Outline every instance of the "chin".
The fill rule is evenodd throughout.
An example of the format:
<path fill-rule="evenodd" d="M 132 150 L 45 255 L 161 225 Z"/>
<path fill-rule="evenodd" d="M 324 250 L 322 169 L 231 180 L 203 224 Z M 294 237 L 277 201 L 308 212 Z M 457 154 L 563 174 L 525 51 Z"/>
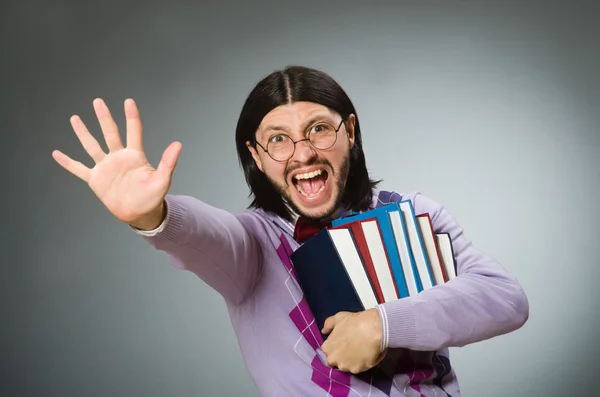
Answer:
<path fill-rule="evenodd" d="M 325 219 L 330 218 L 335 211 L 335 201 L 331 200 L 318 206 L 307 206 L 302 203 L 298 203 L 297 201 L 293 201 L 294 206 L 296 212 L 302 216 L 309 218 L 318 219 Z"/>

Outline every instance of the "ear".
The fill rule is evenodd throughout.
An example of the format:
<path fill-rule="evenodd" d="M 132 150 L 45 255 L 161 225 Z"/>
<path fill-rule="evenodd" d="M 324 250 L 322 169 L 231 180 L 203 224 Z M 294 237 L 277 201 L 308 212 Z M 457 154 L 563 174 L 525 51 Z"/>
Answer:
<path fill-rule="evenodd" d="M 354 114 L 350 114 L 348 117 L 347 121 L 345 122 L 345 126 L 347 133 L 350 145 L 350 148 L 352 148 L 354 144 L 355 140 L 354 130 L 355 126 L 356 118 Z"/>
<path fill-rule="evenodd" d="M 249 140 L 248 142 L 247 140 L 246 145 L 251 154 L 257 166 L 261 172 L 264 172 L 261 159 L 258 154 L 257 150 L 253 147 Z"/>

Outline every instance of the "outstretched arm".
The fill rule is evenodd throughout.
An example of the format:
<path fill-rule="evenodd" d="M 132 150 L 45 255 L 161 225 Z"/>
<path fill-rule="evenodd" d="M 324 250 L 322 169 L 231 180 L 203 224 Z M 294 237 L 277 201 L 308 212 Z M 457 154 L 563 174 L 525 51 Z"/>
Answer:
<path fill-rule="evenodd" d="M 253 234 L 248 231 L 240 216 L 212 206 L 190 196 L 178 195 L 167 195 L 165 199 L 166 217 L 159 227 L 151 231 L 135 230 L 153 247 L 168 254 L 173 265 L 180 269 L 191 271 L 231 302 L 240 304 L 252 290 L 260 275 L 260 247 Z"/>

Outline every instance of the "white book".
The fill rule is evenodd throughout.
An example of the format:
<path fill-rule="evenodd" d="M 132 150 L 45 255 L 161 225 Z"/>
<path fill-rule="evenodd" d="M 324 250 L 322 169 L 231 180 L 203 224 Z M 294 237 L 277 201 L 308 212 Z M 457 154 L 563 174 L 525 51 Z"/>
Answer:
<path fill-rule="evenodd" d="M 346 228 L 334 229 L 329 230 L 330 235 L 335 245 L 337 251 L 342 261 L 359 298 L 364 306 L 365 310 L 376 307 L 378 303 L 370 281 L 364 267 L 360 256 L 351 234 L 350 230 Z"/>
<path fill-rule="evenodd" d="M 456 270 L 454 265 L 455 261 L 454 258 L 454 254 L 450 237 L 447 233 L 437 233 L 436 237 L 445 270 L 449 280 L 456 278 Z"/>
<path fill-rule="evenodd" d="M 429 289 L 433 287 L 432 277 L 428 268 L 428 260 L 427 260 L 418 229 L 418 225 L 414 214 L 414 210 L 411 203 L 409 200 L 398 203 L 403 215 L 411 248 L 423 290 Z"/>

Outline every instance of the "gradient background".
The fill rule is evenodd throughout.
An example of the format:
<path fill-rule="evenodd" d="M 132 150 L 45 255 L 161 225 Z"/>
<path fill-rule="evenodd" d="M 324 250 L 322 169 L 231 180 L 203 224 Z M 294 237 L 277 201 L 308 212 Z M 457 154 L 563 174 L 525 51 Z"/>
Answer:
<path fill-rule="evenodd" d="M 137 100 L 142 114 L 148 156 L 155 165 L 168 143 L 179 139 L 184 145 L 171 192 L 189 194 L 228 210 L 241 211 L 250 202 L 234 148 L 234 127 L 245 96 L 257 81 L 272 70 L 294 63 L 324 69 L 340 82 L 355 103 L 362 126 L 368 165 L 373 177 L 386 179 L 383 187 L 400 191 L 419 190 L 447 206 L 479 248 L 496 258 L 521 281 L 532 306 L 528 323 L 515 333 L 450 351 L 465 396 L 595 396 L 600 358 L 600 289 L 600 250 L 598 240 L 600 177 L 600 31 L 598 7 L 593 1 L 438 1 L 396 2 L 266 2 L 254 3 L 208 2 L 174 5 L 126 2 L 3 2 L 0 13 L 2 85 L 1 130 L 5 198 L 2 234 L 0 396 L 146 396 L 259 396 L 245 368 L 222 299 L 194 275 L 170 268 L 166 258 L 109 215 L 85 184 L 56 165 L 50 153 L 57 148 L 91 166 L 69 124 L 70 115 L 79 114 L 98 138 L 100 132 L 93 113 L 92 99 L 104 97 L 120 125 L 124 125 L 123 100 L 130 96 Z"/>

